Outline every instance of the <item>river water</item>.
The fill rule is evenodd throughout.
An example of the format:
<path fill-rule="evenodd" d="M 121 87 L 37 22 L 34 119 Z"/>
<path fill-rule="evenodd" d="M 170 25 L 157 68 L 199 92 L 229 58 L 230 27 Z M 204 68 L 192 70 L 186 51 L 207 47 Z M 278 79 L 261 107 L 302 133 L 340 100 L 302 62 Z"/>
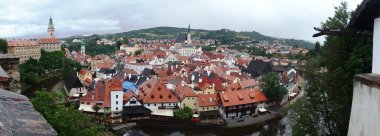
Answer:
<path fill-rule="evenodd" d="M 291 135 L 291 129 L 288 122 L 288 118 L 289 117 L 285 116 L 284 117 L 280 117 L 264 122 L 261 124 L 257 124 L 249 126 L 236 128 L 229 128 L 207 129 L 195 129 L 197 130 L 191 129 L 166 129 L 158 128 L 140 127 L 136 127 L 132 129 L 134 135 L 153 136 L 287 136 Z"/>

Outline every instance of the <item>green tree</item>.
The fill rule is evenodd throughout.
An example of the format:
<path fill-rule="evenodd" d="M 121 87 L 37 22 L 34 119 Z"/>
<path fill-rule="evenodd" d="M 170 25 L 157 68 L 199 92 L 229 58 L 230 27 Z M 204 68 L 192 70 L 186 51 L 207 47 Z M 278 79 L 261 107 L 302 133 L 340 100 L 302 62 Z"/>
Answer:
<path fill-rule="evenodd" d="M 7 53 L 7 41 L 4 39 L 0 39 L 0 54 L 2 52 L 3 53 Z"/>
<path fill-rule="evenodd" d="M 216 49 L 210 46 L 202 46 L 202 51 L 211 51 Z"/>
<path fill-rule="evenodd" d="M 64 107 L 64 106 L 60 101 L 62 100 L 62 96 L 55 93 L 51 93 L 46 91 L 37 91 L 35 96 L 32 100 L 32 102 L 37 111 L 39 111 L 58 133 L 58 135 L 67 136 L 77 135 L 80 136 L 88 136 L 92 135 L 97 136 L 105 135 L 105 129 L 104 125 L 97 124 L 93 122 L 93 117 L 83 114 L 79 111 L 73 108 L 73 106 L 68 107 Z"/>
<path fill-rule="evenodd" d="M 314 49 L 316 53 L 319 53 L 321 48 L 321 47 L 319 42 L 316 42 L 315 44 L 315 48 Z"/>
<path fill-rule="evenodd" d="M 142 54 L 143 50 L 136 50 L 134 53 L 135 56 Z"/>
<path fill-rule="evenodd" d="M 269 99 L 279 102 L 281 102 L 282 98 L 287 94 L 287 89 L 283 86 L 280 84 L 280 80 L 278 75 L 276 73 L 270 72 L 271 73 L 267 73 L 263 75 L 262 76 L 261 81 L 264 82 L 263 89 L 263 91 L 266 97 Z"/>
<path fill-rule="evenodd" d="M 174 116 L 178 119 L 182 121 L 188 121 L 192 118 L 193 114 L 192 110 L 188 106 L 184 106 L 183 109 L 178 110 L 174 112 Z"/>
<path fill-rule="evenodd" d="M 305 79 L 307 80 L 307 84 L 305 87 L 305 95 L 303 99 L 295 104 L 291 108 L 290 115 L 291 126 L 293 135 L 329 135 L 334 136 L 347 135 L 351 109 L 353 86 L 353 78 L 355 74 L 362 73 L 368 73 L 371 69 L 371 39 L 353 37 L 338 35 L 334 36 L 327 36 L 323 47 L 314 59 L 312 57 L 302 71 Z M 347 11 L 347 3 L 342 3 L 340 6 L 335 8 L 335 16 L 327 18 L 326 22 L 322 23 L 322 27 L 327 28 L 341 29 L 341 31 L 351 31 L 346 29 L 347 24 L 352 14 Z"/>

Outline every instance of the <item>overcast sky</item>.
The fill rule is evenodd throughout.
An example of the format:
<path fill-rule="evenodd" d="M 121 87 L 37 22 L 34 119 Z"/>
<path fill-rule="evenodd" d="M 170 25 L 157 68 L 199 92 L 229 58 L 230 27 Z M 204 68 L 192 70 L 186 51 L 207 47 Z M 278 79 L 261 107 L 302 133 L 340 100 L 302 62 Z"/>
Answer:
<path fill-rule="evenodd" d="M 313 42 L 323 40 L 323 38 L 314 39 L 311 34 L 315 33 L 313 27 L 318 26 L 330 16 L 334 15 L 334 6 L 338 6 L 342 0 L 0 0 L 0 38 L 29 37 L 36 37 L 47 36 L 47 27 L 49 16 L 52 16 L 56 30 L 56 36 L 61 37 L 82 34 L 111 33 L 162 26 L 182 27 L 186 28 L 190 22 L 192 28 L 213 30 L 225 28 L 237 31 L 256 31 L 265 35 L 283 38 L 292 38 L 301 39 Z M 347 0 L 350 11 L 355 9 L 362 0 Z"/>

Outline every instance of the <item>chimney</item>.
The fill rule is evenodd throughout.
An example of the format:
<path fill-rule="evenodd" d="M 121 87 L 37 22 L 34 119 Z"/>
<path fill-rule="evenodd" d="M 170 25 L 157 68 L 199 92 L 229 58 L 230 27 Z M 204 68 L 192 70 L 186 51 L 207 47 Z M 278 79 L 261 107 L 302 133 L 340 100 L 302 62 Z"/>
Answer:
<path fill-rule="evenodd" d="M 194 81 L 195 79 L 195 75 L 192 75 L 191 77 L 191 81 Z"/>
<path fill-rule="evenodd" d="M 77 72 L 77 77 L 79 77 L 79 72 Z"/>
<path fill-rule="evenodd" d="M 212 98 L 211 96 L 209 100 L 210 100 L 210 104 L 211 103 L 213 99 Z"/>

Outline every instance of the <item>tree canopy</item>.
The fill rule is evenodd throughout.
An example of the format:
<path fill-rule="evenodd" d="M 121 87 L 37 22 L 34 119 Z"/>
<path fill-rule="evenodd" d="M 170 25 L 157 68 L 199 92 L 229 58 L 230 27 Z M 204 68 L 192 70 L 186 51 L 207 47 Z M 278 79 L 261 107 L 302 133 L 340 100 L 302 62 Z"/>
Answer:
<path fill-rule="evenodd" d="M 193 114 L 192 110 L 188 106 L 184 106 L 184 108 L 176 111 L 174 112 L 174 116 L 180 120 L 183 121 L 188 121 L 192 118 Z"/>
<path fill-rule="evenodd" d="M 3 53 L 7 53 L 7 41 L 3 39 L 0 39 L 0 54 L 2 52 Z"/>
<path fill-rule="evenodd" d="M 29 84 L 34 84 L 39 82 L 39 80 L 47 76 L 48 73 L 51 73 L 55 71 L 59 72 L 64 76 L 71 72 L 75 72 L 75 71 L 80 69 L 84 66 L 82 66 L 77 62 L 64 57 L 64 53 L 61 51 L 47 52 L 42 50 L 41 52 L 41 56 L 39 61 L 36 60 L 31 58 L 25 63 L 20 65 L 20 78 L 22 83 Z"/>
<path fill-rule="evenodd" d="M 371 72 L 371 54 L 372 50 L 371 45 L 371 37 L 366 38 L 362 38 L 338 35 L 333 36 L 327 36 L 323 46 L 315 58 L 309 59 L 307 65 L 304 67 L 303 72 L 304 77 L 307 81 L 307 85 L 305 87 L 305 97 L 292 106 L 290 113 L 291 126 L 293 135 L 332 135 L 334 136 L 347 135 L 351 109 L 353 90 L 353 78 L 355 74 Z M 352 12 L 347 11 L 347 3 L 343 2 L 340 6 L 335 8 L 335 15 L 329 18 L 321 24 L 323 28 L 328 28 L 341 29 L 341 31 L 349 31 L 346 27 L 351 16 L 352 16 Z"/>
<path fill-rule="evenodd" d="M 263 75 L 262 76 L 261 81 L 264 82 L 263 89 L 263 91 L 266 97 L 269 99 L 277 101 L 281 101 L 283 97 L 287 94 L 287 89 L 283 86 L 280 84 L 280 80 L 279 77 L 276 73 L 270 72 L 271 73 L 267 73 Z"/>

